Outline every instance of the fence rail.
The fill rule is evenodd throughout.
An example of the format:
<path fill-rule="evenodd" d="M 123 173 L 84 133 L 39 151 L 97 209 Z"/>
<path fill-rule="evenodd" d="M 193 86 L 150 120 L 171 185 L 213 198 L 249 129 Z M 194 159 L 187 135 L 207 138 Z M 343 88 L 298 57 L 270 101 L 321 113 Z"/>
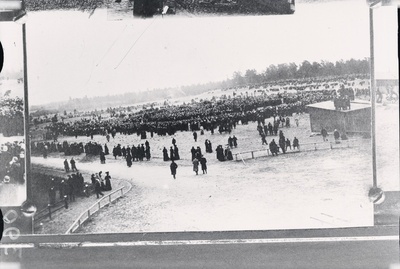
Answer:
<path fill-rule="evenodd" d="M 334 141 L 326 142 L 320 142 L 300 144 L 299 149 L 286 151 L 286 153 L 294 153 L 312 151 L 323 150 L 343 148 L 349 148 L 357 146 L 358 143 L 362 141 L 361 139 L 350 139 L 348 140 L 339 140 L 338 143 Z M 241 161 L 246 164 L 244 160 L 253 159 L 260 157 L 272 156 L 272 155 L 269 149 L 261 149 L 257 150 L 247 151 L 242 152 L 234 153 L 235 159 L 237 161 Z"/>
<path fill-rule="evenodd" d="M 124 188 L 126 187 L 122 187 L 106 195 L 100 199 L 80 215 L 69 228 L 66 232 L 66 234 L 69 234 L 74 232 L 86 222 L 91 216 L 97 212 L 103 207 L 110 204 L 114 201 L 115 201 L 124 195 Z"/>
<path fill-rule="evenodd" d="M 68 208 L 68 201 L 66 197 L 64 199 L 60 200 L 54 204 L 48 204 L 48 206 L 35 214 L 34 221 L 35 226 L 40 225 L 39 222 L 44 219 L 47 218 L 52 219 L 52 214 L 59 210 L 63 208 Z"/>

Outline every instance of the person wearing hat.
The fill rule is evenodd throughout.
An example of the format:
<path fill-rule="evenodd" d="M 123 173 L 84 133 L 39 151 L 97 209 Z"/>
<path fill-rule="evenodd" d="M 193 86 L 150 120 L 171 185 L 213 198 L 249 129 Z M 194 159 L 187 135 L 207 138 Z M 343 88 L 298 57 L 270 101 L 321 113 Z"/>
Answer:
<path fill-rule="evenodd" d="M 110 176 L 108 171 L 106 172 L 105 181 L 105 191 L 110 191 L 112 190 L 111 183 L 110 178 L 111 180 L 111 176 Z"/>

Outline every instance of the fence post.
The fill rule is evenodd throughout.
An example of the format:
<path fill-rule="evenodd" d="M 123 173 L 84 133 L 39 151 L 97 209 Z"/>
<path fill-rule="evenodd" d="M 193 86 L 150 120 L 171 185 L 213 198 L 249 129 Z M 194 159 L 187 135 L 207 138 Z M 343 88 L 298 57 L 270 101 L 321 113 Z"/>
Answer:
<path fill-rule="evenodd" d="M 88 220 L 90 217 L 90 210 L 88 210 Z"/>
<path fill-rule="evenodd" d="M 50 221 L 52 219 L 51 216 L 51 206 L 52 205 L 48 204 L 49 215 Z"/>
<path fill-rule="evenodd" d="M 254 159 L 254 153 L 255 152 L 251 151 L 252 159 Z"/>
<path fill-rule="evenodd" d="M 100 211 L 101 205 L 100 207 L 100 202 L 98 202 L 98 207 Z"/>
<path fill-rule="evenodd" d="M 124 187 L 122 188 L 121 189 L 121 197 L 123 195 L 123 191 Z"/>
<path fill-rule="evenodd" d="M 111 203 L 111 194 L 107 197 L 109 197 L 109 203 Z"/>
<path fill-rule="evenodd" d="M 332 142 L 330 142 L 330 148 L 333 149 L 332 144 Z"/>

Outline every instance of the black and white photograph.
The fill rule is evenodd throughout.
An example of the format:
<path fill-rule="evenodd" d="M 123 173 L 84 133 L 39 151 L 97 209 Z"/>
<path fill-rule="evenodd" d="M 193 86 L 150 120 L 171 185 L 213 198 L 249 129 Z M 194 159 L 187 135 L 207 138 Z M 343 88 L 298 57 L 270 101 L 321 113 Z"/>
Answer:
<path fill-rule="evenodd" d="M 251 0 L 87 0 L 83 1 L 3 0 L 0 4 L 0 41 L 5 55 L 0 75 L 0 207 L 18 207 L 31 230 L 4 231 L 2 242 L 24 245 L 17 263 L 20 268 L 133 268 L 399 268 L 398 249 L 398 230 L 400 210 L 399 153 L 399 84 L 397 1 L 325 0 Z M 85 255 L 102 256 L 90 265 L 84 263 Z M 61 257 L 61 263 L 45 262 L 40 257 Z M 193 245 L 201 245 L 198 260 L 185 260 L 196 255 Z M 3 218 L 6 228 L 12 226 L 12 213 Z M 101 252 L 118 253 L 115 262 Z M 137 259 L 127 257 L 140 248 Z M 153 249 L 165 245 L 173 246 L 167 250 Z M 7 255 L 1 255 L 0 261 L 7 265 Z M 335 255 L 341 256 L 336 265 L 331 260 Z M 288 248 L 291 256 L 286 260 L 283 254 Z M 244 245 L 249 255 L 242 259 Z M 188 245 L 185 256 L 180 248 Z M 370 251 L 376 254 L 363 259 Z M 222 264 L 218 257 L 229 260 Z M 152 253 L 161 255 L 152 260 Z"/>
<path fill-rule="evenodd" d="M 11 24 L 5 29 L 2 28 L 0 35 L 3 50 L 11 60 L 4 61 L 0 75 L 0 206 L 20 206 L 27 198 L 25 171 L 25 151 L 24 108 L 23 68 L 22 45 L 22 37 L 10 39 L 4 42 L 10 34 L 12 37 L 17 30 L 19 32 L 20 27 Z"/>

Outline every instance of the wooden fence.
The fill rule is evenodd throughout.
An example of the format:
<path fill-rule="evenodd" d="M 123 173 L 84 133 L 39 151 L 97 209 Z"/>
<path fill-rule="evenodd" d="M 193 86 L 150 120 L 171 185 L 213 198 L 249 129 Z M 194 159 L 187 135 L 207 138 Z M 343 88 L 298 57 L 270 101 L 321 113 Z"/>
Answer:
<path fill-rule="evenodd" d="M 350 140 L 339 140 L 337 144 L 335 141 L 327 142 L 320 142 L 300 144 L 299 149 L 292 150 L 288 149 L 286 152 L 287 154 L 294 153 L 314 151 L 321 150 L 331 150 L 341 148 L 349 148 L 359 146 L 361 143 L 362 139 L 352 139 Z M 242 161 L 246 165 L 245 160 L 254 159 L 261 157 L 272 156 L 272 155 L 269 149 L 260 149 L 256 150 L 242 152 L 234 153 L 235 159 L 237 161 Z M 282 154 L 282 152 L 279 153 Z"/>
<path fill-rule="evenodd" d="M 67 234 L 73 233 L 74 232 L 79 228 L 88 220 L 89 220 L 92 215 L 97 212 L 103 207 L 110 204 L 118 199 L 124 195 L 124 188 L 126 187 L 122 187 L 106 195 L 100 199 L 80 215 L 69 228 L 66 233 Z M 130 189 L 125 192 L 125 193 L 129 191 Z"/>

